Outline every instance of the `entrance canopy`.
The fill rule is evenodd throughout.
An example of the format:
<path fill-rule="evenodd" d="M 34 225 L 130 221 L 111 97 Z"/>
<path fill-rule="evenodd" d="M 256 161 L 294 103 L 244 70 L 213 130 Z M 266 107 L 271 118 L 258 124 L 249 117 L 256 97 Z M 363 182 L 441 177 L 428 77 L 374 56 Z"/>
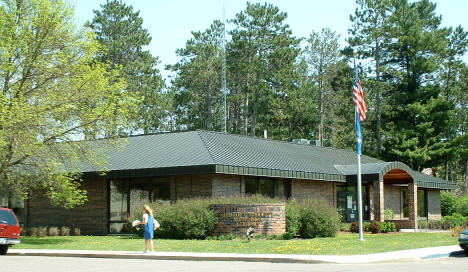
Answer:
<path fill-rule="evenodd" d="M 406 184 L 415 181 L 420 188 L 454 189 L 456 189 L 456 184 L 431 176 L 415 171 L 405 164 L 400 162 L 383 162 L 381 163 L 366 163 L 361 165 L 362 180 L 364 184 L 376 181 L 385 181 L 385 183 L 398 184 Z M 335 165 L 335 167 L 345 175 L 347 182 L 354 183 L 357 178 L 357 166 L 355 165 Z"/>

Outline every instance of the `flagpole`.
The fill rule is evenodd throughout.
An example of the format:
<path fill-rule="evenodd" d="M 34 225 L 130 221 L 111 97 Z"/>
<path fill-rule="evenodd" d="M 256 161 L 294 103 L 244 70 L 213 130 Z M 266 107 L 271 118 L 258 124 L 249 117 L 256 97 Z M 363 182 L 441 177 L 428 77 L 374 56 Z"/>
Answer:
<path fill-rule="evenodd" d="M 360 241 L 364 241 L 363 234 L 363 227 L 362 206 L 362 202 L 361 181 L 361 156 L 360 151 L 357 150 L 357 195 L 358 217 L 359 235 L 359 239 Z M 354 65 L 354 69 L 356 69 L 355 57 L 358 51 L 354 50 L 353 59 Z M 358 110 L 356 106 L 355 109 L 355 122 L 358 122 Z M 360 141 L 362 140 L 357 138 L 358 139 L 355 140 Z"/>
<path fill-rule="evenodd" d="M 359 239 L 360 241 L 364 241 L 363 234 L 363 225 L 362 206 L 362 201 L 361 182 L 361 156 L 359 153 L 357 156 L 357 167 L 358 171 L 357 176 L 357 184 L 358 204 L 358 210 L 359 230 Z"/>

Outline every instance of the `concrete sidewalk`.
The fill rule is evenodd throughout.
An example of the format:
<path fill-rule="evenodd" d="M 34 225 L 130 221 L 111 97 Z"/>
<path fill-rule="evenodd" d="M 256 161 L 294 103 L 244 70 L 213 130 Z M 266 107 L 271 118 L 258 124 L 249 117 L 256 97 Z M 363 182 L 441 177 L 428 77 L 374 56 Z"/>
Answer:
<path fill-rule="evenodd" d="M 105 251 L 83 250 L 51 250 L 29 249 L 16 249 L 12 248 L 8 251 L 8 255 L 35 256 L 77 257 L 98 258 L 146 259 L 167 260 L 186 260 L 209 261 L 239 261 L 260 262 L 293 263 L 338 263 L 342 264 L 363 263 L 388 262 L 393 261 L 409 261 L 449 257 L 451 255 L 461 256 L 462 252 L 459 246 L 445 246 L 441 247 L 437 247 L 417 249 L 362 255 L 351 255 L 347 256 L 337 255 L 305 255 L 283 254 L 245 254 L 223 253 L 203 253 L 181 252 L 157 252 L 153 255 L 149 255 L 133 251 Z"/>

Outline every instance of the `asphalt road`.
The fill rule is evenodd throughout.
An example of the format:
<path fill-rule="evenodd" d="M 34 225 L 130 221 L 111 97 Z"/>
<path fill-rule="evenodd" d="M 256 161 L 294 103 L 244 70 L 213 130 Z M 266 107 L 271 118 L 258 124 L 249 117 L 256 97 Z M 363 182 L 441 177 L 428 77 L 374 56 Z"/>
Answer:
<path fill-rule="evenodd" d="M 160 272 L 165 271 L 201 271 L 205 272 L 214 271 L 218 272 L 241 271 L 253 271 L 257 272 L 264 271 L 272 272 L 279 271 L 315 271 L 332 272 L 357 271 L 402 272 L 406 271 L 415 272 L 446 271 L 454 272 L 459 271 L 467 271 L 468 263 L 468 257 L 457 256 L 457 257 L 423 260 L 412 262 L 399 262 L 372 264 L 314 264 L 280 263 L 221 261 L 182 261 L 135 259 L 78 258 L 72 257 L 49 257 L 27 256 L 7 256 L 0 256 L 0 271 L 31 272 L 92 272 L 96 271 L 105 272 L 111 272 L 156 271 Z"/>

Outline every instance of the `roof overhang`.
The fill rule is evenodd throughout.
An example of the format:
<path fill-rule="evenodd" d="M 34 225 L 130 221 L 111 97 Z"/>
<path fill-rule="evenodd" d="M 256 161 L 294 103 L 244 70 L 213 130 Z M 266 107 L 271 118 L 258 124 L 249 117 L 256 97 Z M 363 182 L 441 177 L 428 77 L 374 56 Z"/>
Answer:
<path fill-rule="evenodd" d="M 451 189 L 456 189 L 456 184 L 442 179 L 424 174 L 413 170 L 408 166 L 400 162 L 384 162 L 382 163 L 370 163 L 361 165 L 361 175 L 363 184 L 378 181 L 384 181 L 391 184 L 405 184 L 416 181 L 420 188 Z M 356 184 L 357 174 L 357 165 L 335 165 L 335 168 L 342 172 L 346 177 L 347 182 Z"/>
<path fill-rule="evenodd" d="M 255 176 L 277 178 L 299 179 L 312 180 L 319 180 L 335 182 L 346 182 L 346 177 L 343 175 L 300 171 L 262 168 L 226 165 L 218 165 L 213 164 L 209 165 L 205 165 L 185 166 L 160 168 L 142 169 L 115 170 L 100 174 L 97 172 L 86 172 L 82 174 L 86 178 L 95 178 L 99 176 L 104 176 L 111 179 L 124 178 L 150 177 L 183 175 L 204 174 L 225 174 L 232 175 Z"/>

